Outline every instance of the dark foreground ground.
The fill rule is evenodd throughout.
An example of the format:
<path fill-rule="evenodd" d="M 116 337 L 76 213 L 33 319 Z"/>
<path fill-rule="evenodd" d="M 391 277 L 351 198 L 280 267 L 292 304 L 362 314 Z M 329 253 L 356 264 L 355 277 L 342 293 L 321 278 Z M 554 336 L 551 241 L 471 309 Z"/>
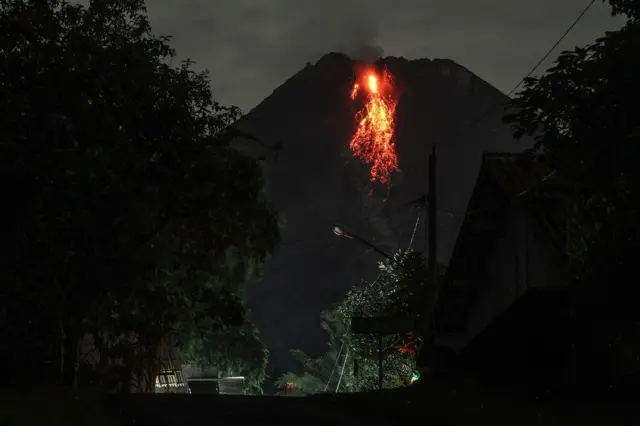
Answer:
<path fill-rule="evenodd" d="M 351 425 L 367 424 L 385 425 L 420 424 L 442 425 L 640 425 L 640 400 L 635 405 L 590 402 L 556 403 L 542 403 L 494 395 L 477 389 L 427 385 L 408 389 L 348 395 L 324 395 L 305 398 L 283 397 L 184 395 L 104 395 L 73 393 L 57 389 L 17 389 L 5 390 L 0 393 L 0 426 L 44 425 L 49 426 L 181 426 L 242 424 L 265 425 L 304 424 Z"/>

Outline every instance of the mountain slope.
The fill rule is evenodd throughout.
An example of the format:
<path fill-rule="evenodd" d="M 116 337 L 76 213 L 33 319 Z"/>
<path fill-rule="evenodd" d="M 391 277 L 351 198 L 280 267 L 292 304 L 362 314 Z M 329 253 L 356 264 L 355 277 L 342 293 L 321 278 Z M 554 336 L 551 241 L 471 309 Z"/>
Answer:
<path fill-rule="evenodd" d="M 332 224 L 337 223 L 388 252 L 396 248 L 407 248 L 419 212 L 417 207 L 410 208 L 410 202 L 426 193 L 428 156 L 435 141 L 438 148 L 438 259 L 444 263 L 448 261 L 479 169 L 482 151 L 518 152 L 530 146 L 530 141 L 514 141 L 508 127 L 501 122 L 502 108 L 498 107 L 466 131 L 460 132 L 491 107 L 507 101 L 507 96 L 451 60 L 412 60 L 390 57 L 379 60 L 377 64 L 386 66 L 395 78 L 396 91 L 400 96 L 396 112 L 396 147 L 400 171 L 393 176 L 391 190 L 376 190 L 373 197 L 369 197 L 368 171 L 349 151 L 348 144 L 355 127 L 354 118 L 356 109 L 349 97 L 354 75 L 354 62 L 344 55 L 328 53 L 314 65 L 308 65 L 278 88 L 239 122 L 238 127 L 270 145 L 280 144 L 282 149 L 276 159 L 261 145 L 247 140 L 238 140 L 238 147 L 254 155 L 264 155 L 268 195 L 286 221 L 281 243 L 266 268 L 263 279 L 249 287 L 249 301 L 254 321 L 262 332 L 262 338 L 272 352 L 271 373 L 294 369 L 288 353 L 289 348 L 300 348 L 311 355 L 323 353 L 326 339 L 319 326 L 319 313 L 340 299 L 348 288 L 363 278 L 373 279 L 380 256 L 356 241 L 337 237 L 332 232 Z M 422 216 L 412 248 L 423 252 L 425 242 Z"/>

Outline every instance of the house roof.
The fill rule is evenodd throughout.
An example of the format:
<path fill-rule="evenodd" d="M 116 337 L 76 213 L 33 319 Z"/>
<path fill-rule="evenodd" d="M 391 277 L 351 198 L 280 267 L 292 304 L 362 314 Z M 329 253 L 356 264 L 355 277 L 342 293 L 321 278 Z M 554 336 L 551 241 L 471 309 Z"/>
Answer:
<path fill-rule="evenodd" d="M 514 161 L 515 156 L 511 154 L 485 153 L 483 156 L 479 174 L 467 207 L 462 225 L 458 235 L 454 249 L 448 265 L 448 270 L 458 273 L 470 266 L 467 261 L 470 250 L 474 255 L 478 252 L 473 248 L 475 242 L 484 244 L 488 241 L 484 238 L 493 236 L 495 229 L 490 224 L 499 224 L 503 218 L 500 213 L 509 200 L 507 188 L 506 165 Z"/>
<path fill-rule="evenodd" d="M 504 162 L 513 161 L 513 154 L 503 154 L 485 153 L 483 158 L 476 182 L 466 210 L 464 220 L 459 232 L 448 266 L 440 294 L 437 309 L 435 314 L 438 331 L 445 332 L 452 332 L 462 329 L 465 324 L 465 319 L 473 301 L 476 289 L 471 286 L 458 282 L 466 276 L 477 276 L 487 262 L 484 257 L 489 252 L 488 248 L 496 237 L 496 229 L 504 219 L 503 208 L 508 200 L 507 193 L 502 176 L 505 171 Z"/>
<path fill-rule="evenodd" d="M 520 154 L 504 153 L 484 153 L 480 169 L 450 261 L 441 291 L 436 320 L 439 330 L 445 332 L 459 331 L 466 323 L 466 317 L 476 293 L 478 279 L 466 280 L 467 276 L 475 278 L 483 274 L 487 265 L 487 257 L 491 251 L 491 246 L 503 231 L 508 206 L 525 203 L 528 199 L 525 195 L 540 187 L 540 182 L 544 182 L 545 164 L 541 161 L 531 161 L 532 157 Z M 558 210 L 542 206 L 543 200 L 538 197 L 535 203 L 527 204 L 527 209 L 536 223 L 543 225 L 538 228 L 550 234 L 559 229 L 557 213 L 554 218 L 552 213 Z M 559 231 L 553 240 L 560 244 L 565 240 Z"/>

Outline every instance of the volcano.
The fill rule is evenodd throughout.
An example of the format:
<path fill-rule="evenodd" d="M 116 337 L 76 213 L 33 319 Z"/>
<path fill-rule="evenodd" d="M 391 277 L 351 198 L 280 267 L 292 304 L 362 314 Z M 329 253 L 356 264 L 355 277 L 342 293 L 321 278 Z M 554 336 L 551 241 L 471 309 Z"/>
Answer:
<path fill-rule="evenodd" d="M 294 371 L 298 368 L 289 354 L 289 349 L 298 348 L 313 356 L 325 353 L 327 338 L 319 324 L 320 312 L 342 299 L 348 288 L 361 280 L 375 278 L 381 255 L 352 239 L 339 238 L 331 231 L 334 223 L 389 253 L 398 248 L 407 248 L 411 239 L 414 250 L 425 251 L 424 214 L 413 201 L 426 194 L 428 186 L 428 157 L 435 142 L 438 150 L 437 186 L 438 196 L 438 261 L 446 264 L 455 242 L 480 167 L 482 151 L 519 152 L 533 145 L 531 140 L 514 141 L 510 129 L 502 121 L 507 96 L 454 61 L 387 57 L 369 65 L 393 75 L 394 106 L 394 149 L 397 156 L 397 170 L 393 169 L 387 185 L 371 183 L 371 169 L 349 147 L 358 126 L 356 118 L 361 107 L 351 97 L 360 64 L 341 54 L 332 53 L 307 66 L 288 80 L 237 123 L 239 129 L 261 140 L 261 145 L 250 139 L 236 141 L 238 149 L 255 156 L 263 157 L 268 196 L 283 219 L 280 243 L 267 265 L 262 280 L 249 284 L 248 296 L 252 317 L 271 353 L 270 372 L 272 378 L 285 371 Z M 264 146 L 282 146 L 276 157 Z M 415 238 L 411 237 L 419 215 L 420 221 Z"/>

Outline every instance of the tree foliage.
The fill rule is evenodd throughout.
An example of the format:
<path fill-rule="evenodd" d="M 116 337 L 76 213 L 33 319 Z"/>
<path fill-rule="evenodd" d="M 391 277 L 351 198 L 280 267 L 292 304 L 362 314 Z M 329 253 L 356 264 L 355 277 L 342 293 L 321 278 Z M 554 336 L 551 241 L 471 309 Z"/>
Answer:
<path fill-rule="evenodd" d="M 222 330 L 231 325 L 243 325 L 244 310 L 237 274 L 250 274 L 252 265 L 260 265 L 279 238 L 276 219 L 262 192 L 263 180 L 260 164 L 232 149 L 229 127 L 239 116 L 238 108 L 224 106 L 212 100 L 208 74 L 193 71 L 189 60 L 172 66 L 175 55 L 167 37 L 153 36 L 142 0 L 90 1 L 88 8 L 61 0 L 0 0 L 0 194 L 11 216 L 3 222 L 2 283 L 0 290 L 0 317 L 3 341 L 14 342 L 3 346 L 4 357 L 24 360 L 31 370 L 57 364 L 62 345 L 66 376 L 73 368 L 76 344 L 84 334 L 116 336 L 133 331 L 152 348 L 164 335 L 196 329 Z"/>
<path fill-rule="evenodd" d="M 607 33 L 592 44 L 562 53 L 553 66 L 542 77 L 526 79 L 524 89 L 512 102 L 513 111 L 506 119 L 514 128 L 516 136 L 533 135 L 537 141 L 530 157 L 531 162 L 540 164 L 536 185 L 530 185 L 527 192 L 532 205 L 544 205 L 545 200 L 554 199 L 553 214 L 563 222 L 564 253 L 570 267 L 567 279 L 575 288 L 573 307 L 584 322 L 579 328 L 591 327 L 585 351 L 606 353 L 637 332 L 632 323 L 638 319 L 635 303 L 638 293 L 635 283 L 639 277 L 637 259 L 640 254 L 640 175 L 637 164 L 640 159 L 640 116 L 637 111 L 636 100 L 640 94 L 640 3 L 636 0 L 610 0 L 614 14 L 626 15 L 628 20 L 620 30 Z"/>
<path fill-rule="evenodd" d="M 291 351 L 302 369 L 302 374 L 298 375 L 292 372 L 286 373 L 277 379 L 275 383 L 279 395 L 298 396 L 321 393 L 331 391 L 346 391 L 348 379 L 340 380 L 341 366 L 346 353 L 344 345 L 347 337 L 348 325 L 333 311 L 322 312 L 321 326 L 328 334 L 328 350 L 323 356 L 316 358 L 311 357 L 299 349 L 295 349 Z"/>
<path fill-rule="evenodd" d="M 363 281 L 348 292 L 344 300 L 332 310 L 323 315 L 323 325 L 329 336 L 329 349 L 325 355 L 314 359 L 298 350 L 294 351 L 300 361 L 303 373 L 299 375 L 291 372 L 282 376 L 276 383 L 282 394 L 293 395 L 330 392 L 361 391 L 378 389 L 378 336 L 353 334 L 349 325 L 352 317 L 404 317 L 415 318 L 422 309 L 424 282 L 427 275 L 424 261 L 419 253 L 399 251 L 394 254 L 394 261 L 386 260 L 379 265 L 379 277 L 372 282 Z M 415 356 L 420 347 L 420 339 L 411 335 L 391 335 L 383 337 L 383 387 L 388 388 L 410 385 L 415 366 Z M 286 393 L 287 383 L 291 383 L 294 387 Z"/>
<path fill-rule="evenodd" d="M 220 376 L 225 377 L 241 376 L 245 377 L 246 392 L 250 394 L 261 394 L 262 386 L 266 378 L 266 370 L 269 352 L 259 338 L 259 332 L 251 323 L 244 324 L 226 329 L 207 329 L 202 332 L 184 336 L 184 345 L 181 349 L 181 359 L 184 363 L 200 367 L 215 366 Z"/>

